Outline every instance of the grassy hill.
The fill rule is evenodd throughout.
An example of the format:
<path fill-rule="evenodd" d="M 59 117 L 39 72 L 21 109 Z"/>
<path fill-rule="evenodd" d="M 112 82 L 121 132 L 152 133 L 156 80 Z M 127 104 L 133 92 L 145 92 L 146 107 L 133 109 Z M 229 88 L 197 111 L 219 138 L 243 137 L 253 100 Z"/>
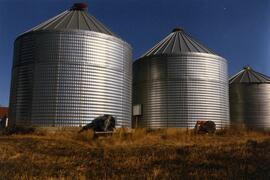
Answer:
<path fill-rule="evenodd" d="M 257 132 L 240 129 L 229 129 L 221 130 L 213 135 L 199 135 L 192 132 L 180 129 L 149 130 L 143 129 L 137 129 L 133 133 L 129 133 L 124 129 L 119 129 L 113 136 L 105 137 L 93 138 L 93 132 L 89 131 L 81 134 L 77 133 L 78 129 L 64 129 L 49 132 L 45 129 L 26 134 L 21 134 L 5 135 L 0 136 L 0 179 L 170 179 L 270 179 L 270 133 Z"/>

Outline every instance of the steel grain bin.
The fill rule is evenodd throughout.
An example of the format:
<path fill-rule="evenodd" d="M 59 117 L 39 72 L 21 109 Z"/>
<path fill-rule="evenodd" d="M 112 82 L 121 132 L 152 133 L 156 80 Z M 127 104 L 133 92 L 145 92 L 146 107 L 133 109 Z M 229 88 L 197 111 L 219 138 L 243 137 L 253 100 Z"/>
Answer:
<path fill-rule="evenodd" d="M 249 128 L 258 129 L 270 129 L 270 78 L 267 76 L 253 70 L 251 67 L 247 66 L 242 70 L 232 77 L 230 78 L 229 85 L 230 109 L 230 115 L 232 124 L 243 124 Z"/>
<path fill-rule="evenodd" d="M 24 33 L 17 38 L 14 45 L 14 59 L 12 71 L 12 80 L 10 102 L 10 125 L 35 126 L 80 126 L 90 122 L 96 117 L 105 114 L 113 115 L 116 119 L 118 127 L 123 126 L 131 127 L 131 100 L 132 66 L 132 51 L 131 46 L 113 33 L 94 17 L 88 14 L 87 9 L 87 4 L 75 4 L 72 8 L 62 13 Z"/>
<path fill-rule="evenodd" d="M 142 116 L 139 117 L 138 124 L 139 127 L 160 128 L 174 127 L 189 128 L 193 128 L 198 120 L 206 120 L 215 121 L 217 128 L 226 127 L 229 123 L 228 81 L 227 70 L 227 61 L 199 43 L 192 38 L 181 28 L 176 28 L 166 37 L 146 53 L 133 64 L 133 104 L 141 104 L 142 108 Z"/>

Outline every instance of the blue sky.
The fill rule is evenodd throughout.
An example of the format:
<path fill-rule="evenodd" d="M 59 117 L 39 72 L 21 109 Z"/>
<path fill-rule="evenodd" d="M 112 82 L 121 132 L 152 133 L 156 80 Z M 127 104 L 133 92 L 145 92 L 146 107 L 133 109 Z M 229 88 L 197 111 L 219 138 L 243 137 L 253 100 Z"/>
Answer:
<path fill-rule="evenodd" d="M 0 0 L 0 96 L 0 105 L 8 105 L 11 71 L 13 52 L 13 42 L 18 35 L 48 19 L 71 7 L 74 2 L 87 2 L 89 6 L 89 12 L 97 18 L 118 35 L 133 46 L 134 60 L 167 35 L 175 27 L 182 27 L 193 37 L 228 60 L 229 64 L 229 74 L 231 75 L 237 72 L 245 65 L 250 65 L 257 71 L 270 75 L 270 0 L 93 0 L 85 1 L 63 0 Z"/>

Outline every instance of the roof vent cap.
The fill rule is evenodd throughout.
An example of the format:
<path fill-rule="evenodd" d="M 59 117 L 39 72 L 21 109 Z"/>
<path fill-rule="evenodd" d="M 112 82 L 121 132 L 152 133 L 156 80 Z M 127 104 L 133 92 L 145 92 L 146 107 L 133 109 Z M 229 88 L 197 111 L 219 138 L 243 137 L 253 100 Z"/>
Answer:
<path fill-rule="evenodd" d="M 252 70 L 252 68 L 248 65 L 243 67 L 245 68 L 243 69 L 248 70 Z"/>
<path fill-rule="evenodd" d="M 71 10 L 87 10 L 88 6 L 86 3 L 74 3 L 72 7 L 71 6 Z"/>
<path fill-rule="evenodd" d="M 184 32 L 183 28 L 177 27 L 173 29 L 172 32 L 179 32 L 180 31 Z"/>

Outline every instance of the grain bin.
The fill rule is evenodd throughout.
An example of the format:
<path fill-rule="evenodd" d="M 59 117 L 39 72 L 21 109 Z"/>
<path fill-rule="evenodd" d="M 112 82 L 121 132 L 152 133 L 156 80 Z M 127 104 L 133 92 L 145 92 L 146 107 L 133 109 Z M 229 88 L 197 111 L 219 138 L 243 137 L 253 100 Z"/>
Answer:
<path fill-rule="evenodd" d="M 260 129 L 270 129 L 270 78 L 267 76 L 255 71 L 251 67 L 247 66 L 235 75 L 230 78 L 229 85 L 230 109 L 230 116 L 232 124 L 243 124 L 249 128 Z"/>
<path fill-rule="evenodd" d="M 132 66 L 132 50 L 130 45 L 122 40 L 107 28 L 99 21 L 87 12 L 87 4 L 78 3 L 73 5 L 70 9 L 58 15 L 20 35 L 16 40 L 14 46 L 14 56 L 12 72 L 12 83 L 10 101 L 10 125 L 37 126 L 77 126 L 84 125 L 96 117 L 105 114 L 109 114 L 115 117 L 117 122 L 117 127 L 122 126 L 131 126 L 131 100 Z"/>
<path fill-rule="evenodd" d="M 217 128 L 226 127 L 229 123 L 228 83 L 227 70 L 227 61 L 223 58 L 215 54 L 210 50 L 190 37 L 182 28 L 176 28 L 166 37 L 147 52 L 133 64 L 133 104 L 141 104 L 142 108 L 142 114 L 139 118 L 138 123 L 138 127 L 163 128 L 172 127 L 193 128 L 198 120 L 206 120 L 215 121 Z"/>

